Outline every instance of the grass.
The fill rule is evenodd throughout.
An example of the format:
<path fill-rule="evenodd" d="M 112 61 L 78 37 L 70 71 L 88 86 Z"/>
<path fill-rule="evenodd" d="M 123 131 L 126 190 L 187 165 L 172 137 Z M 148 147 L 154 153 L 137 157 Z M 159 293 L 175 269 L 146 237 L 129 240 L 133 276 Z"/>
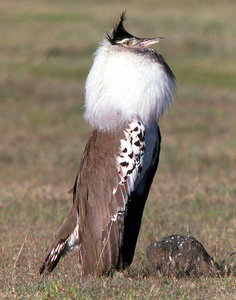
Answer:
<path fill-rule="evenodd" d="M 235 215 L 236 178 L 235 163 L 236 154 L 235 129 L 235 103 L 236 81 L 235 54 L 236 40 L 235 1 L 215 1 L 213 10 L 211 1 L 108 1 L 38 1 L 13 0 L 0 2 L 1 35 L 0 68 L 0 268 L 0 299 L 89 299 L 106 298 L 125 299 L 234 299 L 236 292 L 235 275 L 231 274 L 221 277 L 181 278 L 155 278 L 148 276 L 145 250 L 151 241 L 172 234 L 191 234 L 203 243 L 208 252 L 221 263 L 225 258 L 227 267 L 235 267 L 235 256 L 228 257 L 235 249 L 236 220 Z M 92 63 L 92 54 L 105 31 L 109 31 L 123 9 L 128 11 L 127 28 L 138 36 L 149 36 L 158 35 L 167 37 L 167 41 L 158 47 L 176 74 L 178 88 L 171 110 L 160 122 L 162 134 L 162 148 L 159 168 L 146 206 L 134 261 L 130 269 L 123 275 L 115 273 L 113 277 L 92 277 L 85 279 L 80 277 L 76 250 L 65 257 L 53 274 L 47 277 L 39 277 L 38 270 L 53 236 L 64 219 L 71 205 L 71 195 L 67 192 L 73 185 L 74 179 L 85 144 L 92 129 L 83 119 L 84 87 L 86 76 Z"/>

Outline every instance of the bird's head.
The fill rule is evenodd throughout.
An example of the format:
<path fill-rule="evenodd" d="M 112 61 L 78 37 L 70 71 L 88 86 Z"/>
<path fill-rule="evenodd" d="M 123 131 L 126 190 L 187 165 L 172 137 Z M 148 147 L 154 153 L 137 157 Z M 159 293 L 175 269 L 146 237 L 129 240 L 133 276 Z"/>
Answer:
<path fill-rule="evenodd" d="M 139 38 L 131 34 L 125 29 L 123 24 L 125 19 L 125 12 L 123 12 L 120 19 L 119 24 L 115 25 L 111 33 L 106 35 L 108 42 L 112 45 L 114 45 L 126 48 L 132 50 L 132 49 L 137 50 L 148 50 L 151 45 L 156 44 L 166 39 L 162 37 L 146 38 Z"/>
<path fill-rule="evenodd" d="M 136 117 L 148 126 L 158 121 L 160 115 L 167 111 L 172 99 L 175 87 L 174 76 L 170 68 L 162 56 L 158 52 L 151 48 L 151 45 L 161 42 L 164 38 L 160 37 L 150 38 L 139 38 L 127 32 L 123 25 L 125 18 L 125 13 L 123 13 L 118 24 L 113 29 L 111 34 L 107 34 L 98 47 L 94 57 L 94 62 L 86 81 L 85 94 L 85 117 L 93 126 L 102 131 L 114 131 L 121 128 Z"/>

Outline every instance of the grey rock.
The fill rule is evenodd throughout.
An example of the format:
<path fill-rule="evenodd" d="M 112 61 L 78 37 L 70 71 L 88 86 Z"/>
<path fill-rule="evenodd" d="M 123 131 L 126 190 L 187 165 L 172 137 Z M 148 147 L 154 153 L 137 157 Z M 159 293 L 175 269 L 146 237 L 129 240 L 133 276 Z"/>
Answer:
<path fill-rule="evenodd" d="M 147 247 L 146 252 L 150 267 L 150 273 L 154 275 L 173 275 L 178 277 L 191 275 L 198 276 L 205 274 L 213 274 L 215 269 L 214 266 L 214 259 L 209 255 L 205 249 L 202 244 L 193 237 L 188 235 L 171 235 L 167 237 L 164 237 L 161 241 L 154 242 Z"/>

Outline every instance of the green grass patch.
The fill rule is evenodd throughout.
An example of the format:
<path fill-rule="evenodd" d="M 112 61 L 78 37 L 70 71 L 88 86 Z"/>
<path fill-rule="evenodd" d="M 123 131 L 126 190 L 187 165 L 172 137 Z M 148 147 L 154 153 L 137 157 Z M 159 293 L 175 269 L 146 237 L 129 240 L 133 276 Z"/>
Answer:
<path fill-rule="evenodd" d="M 182 83 L 186 84 L 193 83 L 193 81 L 196 85 L 203 86 L 213 86 L 215 87 L 228 89 L 235 90 L 236 84 L 236 72 L 230 71 L 226 71 L 222 68 L 218 70 L 212 69 L 205 69 L 205 68 L 194 65 L 193 66 L 179 67 L 178 66 L 177 75 L 178 80 L 182 85 Z"/>
<path fill-rule="evenodd" d="M 3 17 L 10 23 L 18 23 L 33 22 L 54 23 L 68 23 L 66 22 L 73 23 L 81 23 L 86 21 L 90 21 L 92 20 L 91 16 L 87 15 L 81 15 L 78 13 L 49 13 L 38 13 L 34 12 L 32 13 L 28 13 L 10 14 L 6 17 L 7 16 Z"/>

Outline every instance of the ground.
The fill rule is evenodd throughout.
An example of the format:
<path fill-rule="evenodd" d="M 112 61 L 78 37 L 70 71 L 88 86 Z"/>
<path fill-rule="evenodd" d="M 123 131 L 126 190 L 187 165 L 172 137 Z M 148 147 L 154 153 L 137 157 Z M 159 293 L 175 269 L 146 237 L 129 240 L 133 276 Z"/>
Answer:
<path fill-rule="evenodd" d="M 235 130 L 236 126 L 235 109 L 236 78 L 235 57 L 236 40 L 235 1 L 169 1 L 79 1 L 71 0 L 45 1 L 2 0 L 0 4 L 0 32 L 1 40 L 0 63 L 0 269 L 0 299 L 95 299 L 99 298 L 132 299 L 158 298 L 163 299 L 236 299 L 236 280 L 233 274 L 221 277 L 181 278 L 168 277 L 154 278 L 147 275 L 145 249 L 152 241 L 171 234 L 191 234 L 201 242 L 209 253 L 220 263 L 226 258 L 226 267 L 236 263 L 233 255 L 230 259 L 229 254 L 235 250 L 236 222 L 235 210 L 236 150 Z M 92 278 L 80 279 L 76 250 L 62 260 L 53 274 L 47 277 L 39 276 L 38 270 L 55 233 L 64 219 L 71 205 L 71 196 L 68 192 L 72 187 L 83 150 L 92 128 L 83 120 L 84 85 L 87 74 L 92 63 L 92 55 L 105 32 L 110 30 L 123 10 L 127 11 L 128 19 L 126 25 L 129 31 L 138 36 L 164 36 L 167 40 L 156 47 L 167 60 L 176 75 L 178 87 L 172 107 L 160 122 L 162 137 L 162 147 L 158 172 L 155 178 L 145 210 L 134 261 L 129 271 L 124 274 L 115 273 L 113 277 Z"/>

